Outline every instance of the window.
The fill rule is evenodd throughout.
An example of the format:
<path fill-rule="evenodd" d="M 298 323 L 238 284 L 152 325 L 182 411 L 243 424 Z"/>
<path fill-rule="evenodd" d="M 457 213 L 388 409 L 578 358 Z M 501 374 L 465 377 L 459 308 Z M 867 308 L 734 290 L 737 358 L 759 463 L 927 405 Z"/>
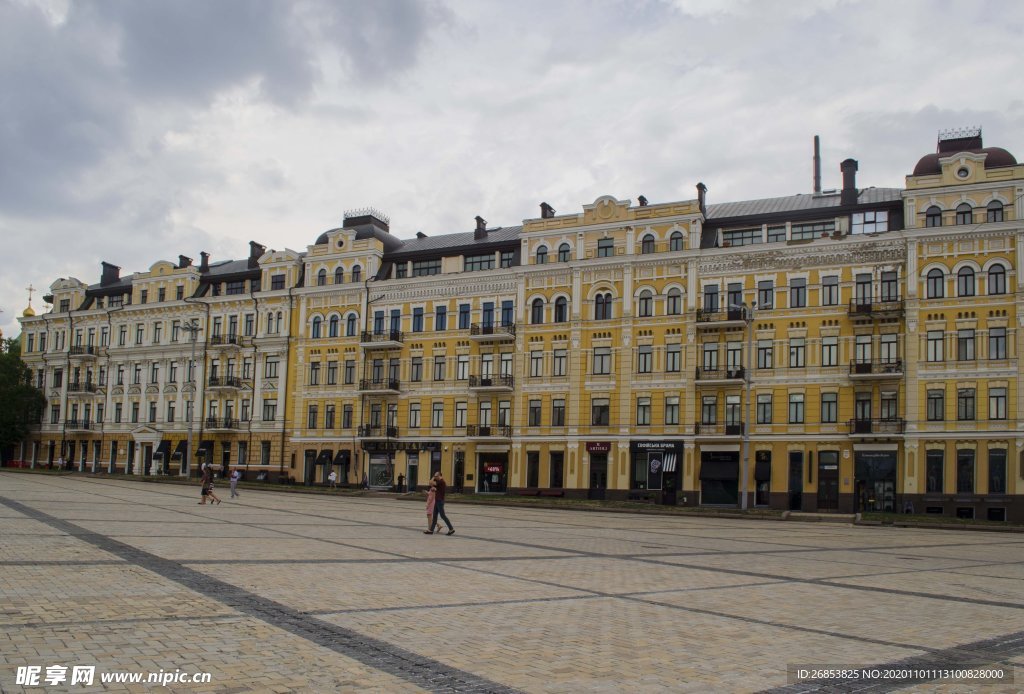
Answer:
<path fill-rule="evenodd" d="M 701 406 L 701 424 L 714 425 L 717 421 L 717 397 L 713 395 L 706 395 L 702 397 Z"/>
<path fill-rule="evenodd" d="M 1004 221 L 1004 216 L 1003 205 L 1000 201 L 992 200 L 986 207 L 986 222 L 1000 222 Z"/>
<path fill-rule="evenodd" d="M 135 344 L 140 346 L 143 342 L 144 332 L 144 328 L 143 324 L 137 324 L 136 329 Z"/>
<path fill-rule="evenodd" d="M 926 493 L 942 493 L 944 485 L 944 450 L 927 450 L 926 457 Z"/>
<path fill-rule="evenodd" d="M 349 314 L 346 319 L 346 336 L 355 336 L 357 328 L 357 320 L 355 314 Z"/>
<path fill-rule="evenodd" d="M 464 256 L 464 271 L 468 272 L 473 271 L 489 270 L 494 268 L 495 264 L 495 258 L 494 254 L 480 254 L 482 255 Z"/>
<path fill-rule="evenodd" d="M 650 426 L 651 410 L 651 399 L 648 397 L 637 397 L 637 415 L 636 424 L 639 426 Z"/>
<path fill-rule="evenodd" d="M 719 346 L 717 342 L 713 343 L 707 343 L 703 344 L 702 355 L 702 368 L 706 371 L 714 371 L 718 369 Z"/>
<path fill-rule="evenodd" d="M 559 297 L 555 300 L 554 311 L 554 323 L 562 323 L 567 321 L 568 311 L 568 305 L 566 297 Z"/>
<path fill-rule="evenodd" d="M 988 358 L 992 360 L 1002 360 L 1007 358 L 1007 345 L 1006 328 L 991 328 L 988 333 L 988 348 L 989 346 Z"/>
<path fill-rule="evenodd" d="M 441 270 L 441 258 L 427 260 L 413 261 L 412 266 L 412 277 L 426 276 L 440 274 Z"/>
<path fill-rule="evenodd" d="M 956 207 L 956 225 L 964 225 L 971 224 L 973 220 L 972 219 L 973 213 L 971 205 L 968 203 L 962 203 Z"/>
<path fill-rule="evenodd" d="M 898 276 L 895 271 L 884 271 L 881 273 L 880 290 L 880 300 L 884 302 L 899 301 Z"/>
<path fill-rule="evenodd" d="M 945 417 L 944 390 L 927 390 L 927 417 L 928 421 L 943 421 Z"/>
<path fill-rule="evenodd" d="M 544 321 L 544 300 L 540 298 L 536 298 L 531 303 L 531 324 L 542 324 Z"/>
<path fill-rule="evenodd" d="M 898 335 L 894 333 L 881 334 L 879 345 L 880 350 L 879 354 L 879 358 L 882 363 L 894 364 L 899 361 L 898 352 Z"/>
<path fill-rule="evenodd" d="M 558 262 L 569 262 L 571 255 L 571 246 L 567 243 L 562 243 L 559 247 L 557 256 Z"/>
<path fill-rule="evenodd" d="M 804 394 L 794 393 L 789 395 L 789 423 L 794 424 L 800 424 L 804 423 Z"/>
<path fill-rule="evenodd" d="M 682 311 L 682 293 L 680 289 L 676 288 L 671 288 L 667 294 L 666 313 L 669 315 L 681 315 Z"/>
<path fill-rule="evenodd" d="M 960 329 L 957 334 L 957 359 L 960 361 L 972 361 L 976 359 L 975 350 L 975 331 L 972 329 Z"/>
<path fill-rule="evenodd" d="M 821 423 L 836 423 L 838 420 L 838 393 L 821 393 Z"/>
<path fill-rule="evenodd" d="M 423 332 L 424 328 L 424 309 L 421 307 L 417 307 L 413 309 L 412 332 Z"/>
<path fill-rule="evenodd" d="M 415 403 L 410 403 L 408 425 L 410 429 L 418 429 L 421 424 L 421 404 L 417 402 Z"/>
<path fill-rule="evenodd" d="M 755 228 L 739 229 L 730 230 L 722 232 L 722 238 L 723 244 L 731 246 L 741 246 L 745 245 L 758 244 L 762 242 L 762 231 L 760 226 Z"/>
<path fill-rule="evenodd" d="M 432 414 L 431 425 L 433 429 L 442 428 L 444 424 L 444 407 L 443 402 L 434 402 L 432 405 Z"/>
<path fill-rule="evenodd" d="M 528 426 L 533 427 L 538 427 L 541 423 L 541 400 L 537 399 L 531 399 L 528 404 Z"/>
<path fill-rule="evenodd" d="M 757 345 L 757 369 L 770 369 L 774 367 L 773 358 L 773 341 L 769 339 L 758 340 Z"/>
<path fill-rule="evenodd" d="M 595 299 L 595 320 L 607 320 L 612 318 L 612 295 L 609 293 L 603 293 L 597 295 Z"/>
<path fill-rule="evenodd" d="M 824 235 L 831 235 L 835 230 L 835 221 L 829 221 L 827 222 L 821 222 L 793 225 L 791 238 L 794 240 L 805 240 L 818 238 Z"/>
<path fill-rule="evenodd" d="M 344 283 L 344 267 L 337 267 L 334 272 L 334 276 L 333 280 L 334 284 L 339 285 Z"/>
<path fill-rule="evenodd" d="M 515 251 L 500 251 L 500 267 L 505 268 L 512 267 L 515 261 Z"/>
<path fill-rule="evenodd" d="M 551 426 L 565 426 L 565 399 L 552 399 L 552 409 Z"/>
<path fill-rule="evenodd" d="M 535 263 L 538 265 L 542 265 L 547 264 L 548 250 L 546 246 L 542 246 L 537 249 L 536 254 L 536 258 Z"/>
<path fill-rule="evenodd" d="M 894 421 L 898 419 L 898 402 L 896 392 L 892 391 L 883 391 L 880 396 L 880 419 L 884 421 Z"/>
<path fill-rule="evenodd" d="M 863 364 L 870 364 L 872 360 L 872 335 L 857 335 L 855 338 L 855 362 Z"/>
<path fill-rule="evenodd" d="M 805 365 L 805 342 L 804 338 L 792 338 L 789 344 L 789 368 L 803 368 Z"/>
<path fill-rule="evenodd" d="M 278 372 L 279 360 L 276 358 L 267 357 L 265 361 L 265 368 L 264 377 L 269 379 L 278 377 Z"/>
<path fill-rule="evenodd" d="M 957 449 L 957 493 L 973 493 L 975 489 L 975 451 L 968 449 Z"/>
<path fill-rule="evenodd" d="M 681 371 L 681 344 L 671 344 L 666 346 L 666 361 L 665 372 L 676 373 Z"/>
<path fill-rule="evenodd" d="M 311 332 L 311 338 L 320 338 L 322 334 L 322 319 L 320 316 L 316 316 L 312 319 Z"/>
<path fill-rule="evenodd" d="M 653 348 L 649 345 L 646 345 L 638 347 L 637 360 L 637 372 L 642 374 L 651 373 L 653 370 Z"/>
<path fill-rule="evenodd" d="M 791 308 L 799 308 L 806 307 L 807 303 L 807 280 L 803 278 L 796 278 L 791 280 L 790 291 L 790 295 L 789 299 Z"/>
<path fill-rule="evenodd" d="M 944 361 L 944 331 L 928 331 L 926 336 L 927 344 L 927 362 L 939 362 Z"/>
<path fill-rule="evenodd" d="M 608 238 L 598 240 L 597 251 L 597 257 L 612 257 L 614 254 L 614 239 Z"/>
<path fill-rule="evenodd" d="M 970 297 L 975 295 L 975 272 L 971 267 L 965 266 L 960 269 L 957 274 L 957 293 L 959 297 Z"/>
<path fill-rule="evenodd" d="M 773 399 L 771 394 L 758 394 L 756 400 L 756 420 L 757 424 L 771 424 L 773 421 Z"/>
<path fill-rule="evenodd" d="M 255 321 L 255 317 L 253 313 L 249 313 L 244 315 L 244 336 L 250 336 L 254 335 Z"/>
<path fill-rule="evenodd" d="M 330 337 L 338 337 L 339 335 L 340 320 L 338 315 L 332 315 L 329 320 L 328 335 Z"/>
<path fill-rule="evenodd" d="M 1005 449 L 988 449 L 988 456 L 989 462 L 988 469 L 989 475 L 988 494 L 1006 494 L 1007 452 Z"/>
<path fill-rule="evenodd" d="M 651 291 L 645 290 L 640 293 L 638 307 L 638 315 L 641 317 L 651 317 L 653 314 L 653 297 Z"/>
<path fill-rule="evenodd" d="M 679 251 L 684 250 L 684 238 L 682 232 L 676 231 L 670 235 L 670 251 Z"/>
<path fill-rule="evenodd" d="M 535 350 L 530 352 L 530 377 L 534 378 L 543 377 L 543 352 L 540 350 Z"/>
<path fill-rule="evenodd" d="M 593 366 L 592 373 L 596 375 L 606 375 L 611 373 L 611 348 L 605 347 L 594 348 L 593 355 Z"/>
<path fill-rule="evenodd" d="M 455 427 L 463 427 L 467 426 L 467 403 L 463 401 L 455 403 Z"/>
<path fill-rule="evenodd" d="M 1001 295 L 1006 293 L 1006 270 L 1003 265 L 996 263 L 989 268 L 987 275 L 987 293 L 990 295 Z"/>
<path fill-rule="evenodd" d="M 459 304 L 458 321 L 458 329 L 470 329 L 470 304 Z"/>
<path fill-rule="evenodd" d="M 942 214 L 941 209 L 937 206 L 930 206 L 925 213 L 925 227 L 942 227 Z"/>
<path fill-rule="evenodd" d="M 353 283 L 357 283 L 361 281 L 361 268 L 359 265 L 355 265 L 351 272 L 351 280 Z"/>
<path fill-rule="evenodd" d="M 719 311 L 719 288 L 716 286 L 705 286 L 703 290 L 703 310 L 709 313 L 713 313 Z"/>
<path fill-rule="evenodd" d="M 314 429 L 317 427 L 318 415 L 318 405 L 314 404 L 308 405 L 307 418 L 307 429 Z"/>
<path fill-rule="evenodd" d="M 677 396 L 665 396 L 665 425 L 679 425 L 679 404 L 680 398 Z"/>
<path fill-rule="evenodd" d="M 245 293 L 245 285 L 244 280 L 238 280 L 236 281 L 230 281 L 225 283 L 225 295 L 239 295 Z"/>
<path fill-rule="evenodd" d="M 553 369 L 552 376 L 567 376 L 567 349 L 556 349 L 553 353 Z"/>
<path fill-rule="evenodd" d="M 882 232 L 887 231 L 887 211 L 868 211 L 870 212 L 854 213 L 852 216 L 851 233 L 856 234 Z"/>
<path fill-rule="evenodd" d="M 1005 420 L 1007 411 L 1007 390 L 1005 387 L 989 388 L 989 420 Z"/>
<path fill-rule="evenodd" d="M 641 242 L 641 254 L 653 254 L 655 251 L 655 239 L 653 235 L 645 235 Z"/>
<path fill-rule="evenodd" d="M 325 415 L 324 428 L 329 430 L 334 428 L 335 424 L 336 410 L 336 406 L 333 404 L 329 404 L 325 406 Z"/>
<path fill-rule="evenodd" d="M 137 401 L 131 404 L 131 423 L 139 423 L 139 415 L 140 405 Z"/>
<path fill-rule="evenodd" d="M 271 290 L 281 290 L 285 288 L 285 274 L 276 274 L 271 276 Z"/>
<path fill-rule="evenodd" d="M 354 384 L 355 380 L 355 360 L 346 360 L 344 364 L 344 383 L 348 385 Z"/>
<path fill-rule="evenodd" d="M 592 426 L 609 426 L 609 398 L 592 398 Z"/>
<path fill-rule="evenodd" d="M 772 280 L 763 280 L 758 283 L 758 308 L 765 310 L 773 308 L 774 300 L 774 284 Z"/>
<path fill-rule="evenodd" d="M 443 381 L 446 377 L 446 362 L 444 357 L 435 357 L 433 361 L 433 381 Z"/>
<path fill-rule="evenodd" d="M 151 365 L 150 383 L 155 384 L 159 383 L 159 362 L 152 362 Z"/>
<path fill-rule="evenodd" d="M 320 363 L 315 362 L 310 364 L 309 377 L 309 385 L 314 386 L 319 385 L 320 379 Z"/>
<path fill-rule="evenodd" d="M 821 366 L 838 366 L 838 336 L 822 337 L 821 346 Z"/>
<path fill-rule="evenodd" d="M 957 406 L 958 420 L 963 421 L 971 421 L 976 419 L 975 402 L 975 390 L 972 388 L 964 388 L 957 391 Z"/>
<path fill-rule="evenodd" d="M 317 274 L 317 286 L 323 286 L 327 284 L 327 273 L 326 269 L 320 269 Z"/>

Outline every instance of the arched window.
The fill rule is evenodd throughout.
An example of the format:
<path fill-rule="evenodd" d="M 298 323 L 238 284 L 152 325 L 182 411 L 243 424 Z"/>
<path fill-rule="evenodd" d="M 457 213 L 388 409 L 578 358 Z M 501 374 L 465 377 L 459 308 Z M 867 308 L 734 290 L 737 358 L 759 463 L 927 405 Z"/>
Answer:
<path fill-rule="evenodd" d="M 641 317 L 649 317 L 653 315 L 653 296 L 651 292 L 645 289 L 639 296 L 638 309 L 638 315 Z"/>
<path fill-rule="evenodd" d="M 962 203 L 956 207 L 956 224 L 961 225 L 972 224 L 972 208 L 970 204 L 966 203 Z"/>
<path fill-rule="evenodd" d="M 320 338 L 322 331 L 322 320 L 320 316 L 315 316 L 312 321 L 311 338 Z"/>
<path fill-rule="evenodd" d="M 554 317 L 554 322 L 559 323 L 566 322 L 568 313 L 567 312 L 568 305 L 565 297 L 558 297 L 555 302 Z"/>
<path fill-rule="evenodd" d="M 935 267 L 927 273 L 926 294 L 927 298 L 944 298 L 944 283 L 945 275 L 943 271 Z"/>
<path fill-rule="evenodd" d="M 544 322 L 544 301 L 539 298 L 532 300 L 531 307 L 531 324 L 540 324 Z"/>
<path fill-rule="evenodd" d="M 276 324 L 274 332 L 280 334 L 282 325 L 283 317 L 283 311 L 278 311 L 276 315 Z"/>
<path fill-rule="evenodd" d="M 558 262 L 569 262 L 571 254 L 571 246 L 567 243 L 563 243 L 559 246 L 558 253 Z"/>
<path fill-rule="evenodd" d="M 351 274 L 352 282 L 355 283 L 361 281 L 361 268 L 359 265 L 355 265 L 352 270 Z"/>
<path fill-rule="evenodd" d="M 548 250 L 546 246 L 541 246 L 536 253 L 536 264 L 542 265 L 547 263 Z"/>
<path fill-rule="evenodd" d="M 332 315 L 329 320 L 328 337 L 339 337 L 339 331 L 340 321 L 338 315 Z"/>
<path fill-rule="evenodd" d="M 267 323 L 267 333 L 274 333 L 274 316 L 273 312 L 268 312 Z"/>
<path fill-rule="evenodd" d="M 655 252 L 655 239 L 653 235 L 646 235 L 641 242 L 641 254 L 650 254 Z"/>
<path fill-rule="evenodd" d="M 975 295 L 975 272 L 971 267 L 965 266 L 958 271 L 957 278 L 957 295 L 960 297 L 969 297 Z"/>
<path fill-rule="evenodd" d="M 987 275 L 987 293 L 990 295 L 1000 295 L 1006 293 L 1006 270 L 1004 266 L 1000 264 L 994 264 L 989 269 Z"/>
<path fill-rule="evenodd" d="M 679 251 L 684 250 L 683 235 L 680 231 L 674 231 L 670 237 L 670 251 Z"/>
<path fill-rule="evenodd" d="M 317 275 L 317 285 L 322 286 L 326 285 L 327 281 L 327 272 L 325 269 L 321 269 Z"/>
<path fill-rule="evenodd" d="M 1000 201 L 994 200 L 989 202 L 986 208 L 986 222 L 1000 222 L 1004 221 L 1003 205 Z"/>
<path fill-rule="evenodd" d="M 604 294 L 597 294 L 595 301 L 595 320 L 607 320 L 612 318 L 612 296 L 609 292 Z"/>
<path fill-rule="evenodd" d="M 346 319 L 346 336 L 356 336 L 356 324 L 357 320 L 355 314 L 349 314 Z"/>
<path fill-rule="evenodd" d="M 344 284 L 344 270 L 341 266 L 335 269 L 334 276 L 334 284 Z"/>
<path fill-rule="evenodd" d="M 926 211 L 926 227 L 942 227 L 942 213 L 940 207 L 932 205 Z"/>
<path fill-rule="evenodd" d="M 671 288 L 667 295 L 667 315 L 681 315 L 682 311 L 682 291 L 678 288 Z"/>

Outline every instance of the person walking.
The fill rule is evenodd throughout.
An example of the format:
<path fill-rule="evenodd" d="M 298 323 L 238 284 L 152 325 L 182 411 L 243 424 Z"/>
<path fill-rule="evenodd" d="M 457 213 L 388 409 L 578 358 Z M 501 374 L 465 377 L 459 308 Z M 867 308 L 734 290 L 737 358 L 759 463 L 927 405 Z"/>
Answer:
<path fill-rule="evenodd" d="M 328 476 L 328 480 L 332 489 L 337 488 L 337 474 L 333 469 Z"/>
<path fill-rule="evenodd" d="M 211 482 L 211 474 L 207 465 L 204 462 L 201 467 L 201 500 L 198 505 L 206 505 L 208 494 L 208 488 Z"/>
<path fill-rule="evenodd" d="M 432 533 L 435 531 L 430 530 L 433 526 L 433 517 L 436 501 L 436 488 L 432 483 L 428 489 L 426 501 L 426 514 L 428 531 Z"/>
<path fill-rule="evenodd" d="M 237 491 L 237 484 L 240 479 L 241 475 L 239 470 L 236 469 L 232 471 L 230 479 L 230 486 L 231 498 L 235 498 L 241 496 Z"/>
<path fill-rule="evenodd" d="M 221 501 L 215 494 L 213 490 L 213 471 L 211 466 L 207 465 L 203 470 L 203 476 L 202 481 L 203 491 L 202 489 L 203 500 L 199 504 L 204 506 L 209 498 L 211 506 L 215 501 L 218 505 Z"/>
<path fill-rule="evenodd" d="M 440 471 L 434 474 L 430 484 L 435 490 L 435 501 L 430 528 L 423 533 L 432 535 L 437 525 L 438 518 L 443 519 L 449 530 L 446 534 L 450 536 L 456 533 L 454 528 L 445 513 L 444 508 L 446 484 Z"/>

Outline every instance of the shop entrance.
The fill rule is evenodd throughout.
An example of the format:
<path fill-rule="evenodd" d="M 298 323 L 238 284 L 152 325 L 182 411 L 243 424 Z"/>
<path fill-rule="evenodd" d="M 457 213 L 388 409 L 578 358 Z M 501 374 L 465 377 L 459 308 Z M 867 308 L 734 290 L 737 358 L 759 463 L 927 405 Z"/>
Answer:
<path fill-rule="evenodd" d="M 789 495 L 788 506 L 789 510 L 800 510 L 802 506 L 803 472 L 803 452 L 790 452 L 789 459 L 789 476 L 788 491 Z"/>
<path fill-rule="evenodd" d="M 819 454 L 818 475 L 817 510 L 826 512 L 838 510 L 839 476 L 838 452 L 823 451 Z"/>
<path fill-rule="evenodd" d="M 705 505 L 727 505 L 734 506 L 738 504 L 738 483 L 739 451 L 702 451 L 701 456 L 701 469 L 700 473 L 701 487 L 701 495 L 700 504 Z"/>
<path fill-rule="evenodd" d="M 507 489 L 507 454 L 503 453 L 481 453 L 479 457 L 478 482 L 477 491 L 483 493 L 505 493 Z"/>
<path fill-rule="evenodd" d="M 409 491 L 416 491 L 418 484 L 418 470 L 419 466 L 418 461 L 410 461 L 407 467 L 406 489 Z"/>
<path fill-rule="evenodd" d="M 897 451 L 855 451 L 855 502 L 857 511 L 870 511 L 895 512 L 895 489 L 897 458 Z"/>
<path fill-rule="evenodd" d="M 608 457 L 606 453 L 600 453 L 594 452 L 590 454 L 590 477 L 588 494 L 588 498 L 602 500 L 606 498 L 606 494 L 608 474 Z"/>

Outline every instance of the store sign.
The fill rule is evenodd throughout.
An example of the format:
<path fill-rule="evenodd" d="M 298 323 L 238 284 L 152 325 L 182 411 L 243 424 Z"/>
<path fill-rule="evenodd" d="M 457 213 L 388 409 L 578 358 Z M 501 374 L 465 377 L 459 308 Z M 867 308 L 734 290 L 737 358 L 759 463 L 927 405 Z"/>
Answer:
<path fill-rule="evenodd" d="M 493 464 L 485 464 L 484 469 L 485 473 L 497 473 L 499 474 L 503 472 L 503 468 L 501 465 Z"/>
<path fill-rule="evenodd" d="M 673 450 L 677 447 L 678 443 L 674 442 L 640 441 L 633 441 L 632 446 L 638 450 L 657 450 L 661 451 L 666 450 Z"/>
<path fill-rule="evenodd" d="M 586 442 L 586 451 L 589 453 L 598 453 L 609 452 L 611 447 L 611 442 Z"/>

